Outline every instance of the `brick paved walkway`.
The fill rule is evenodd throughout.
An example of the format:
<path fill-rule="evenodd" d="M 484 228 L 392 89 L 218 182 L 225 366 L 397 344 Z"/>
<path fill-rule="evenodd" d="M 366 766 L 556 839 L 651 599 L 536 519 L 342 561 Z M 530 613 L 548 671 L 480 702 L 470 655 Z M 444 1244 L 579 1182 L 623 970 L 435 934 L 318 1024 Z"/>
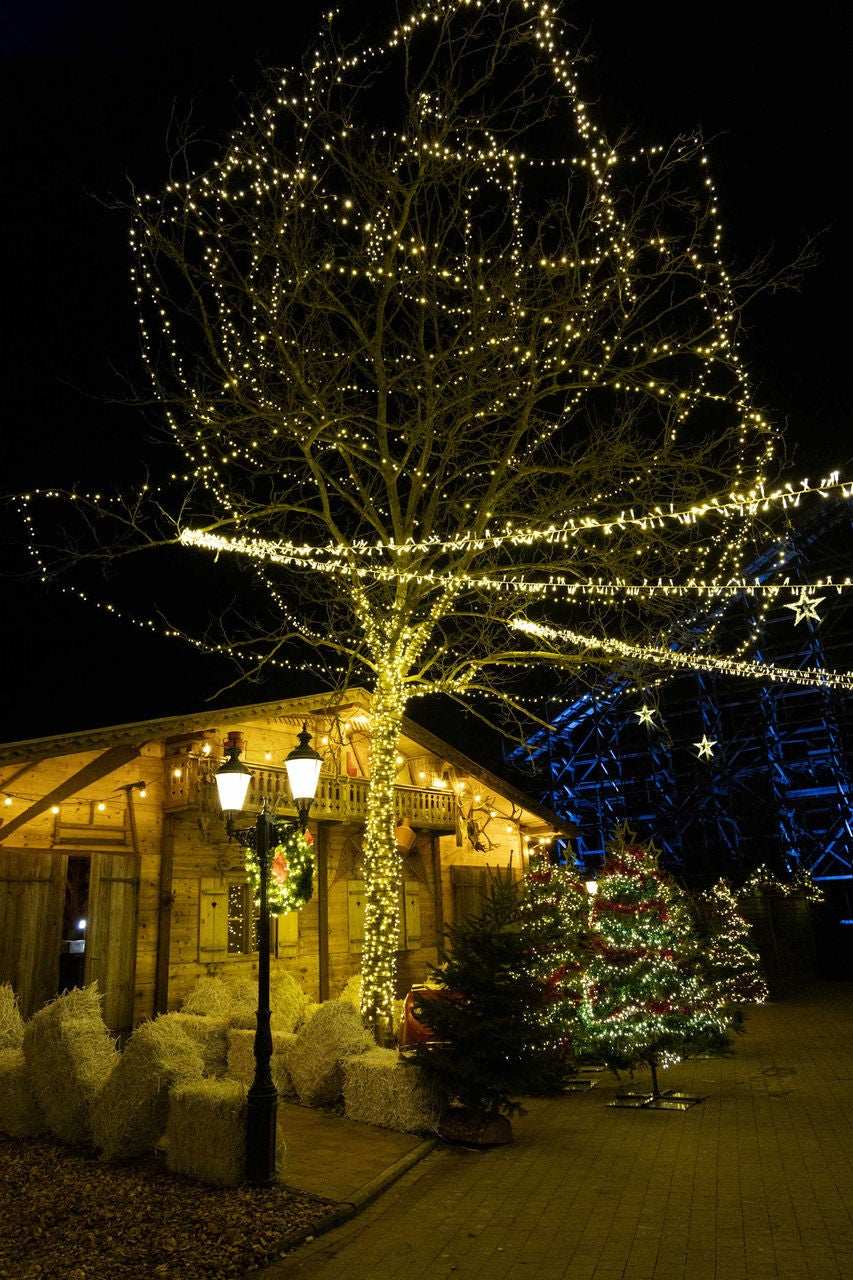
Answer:
<path fill-rule="evenodd" d="M 708 1096 L 686 1113 L 607 1108 L 619 1087 L 608 1074 L 590 1092 L 528 1102 L 528 1114 L 514 1121 L 515 1144 L 483 1151 L 441 1146 L 360 1215 L 263 1272 L 264 1280 L 413 1280 L 448 1277 L 484 1280 L 777 1280 L 849 1280 L 853 1275 L 853 986 L 825 984 L 783 1001 L 750 1010 L 746 1036 L 739 1037 L 733 1059 L 684 1062 L 663 1075 L 662 1086 Z"/>

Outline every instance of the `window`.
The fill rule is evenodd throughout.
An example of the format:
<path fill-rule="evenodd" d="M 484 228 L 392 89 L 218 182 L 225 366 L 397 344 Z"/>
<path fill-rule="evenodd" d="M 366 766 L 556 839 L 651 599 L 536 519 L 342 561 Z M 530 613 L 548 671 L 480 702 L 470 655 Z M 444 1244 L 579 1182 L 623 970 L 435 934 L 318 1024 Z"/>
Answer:
<path fill-rule="evenodd" d="M 417 881 L 406 881 L 401 888 L 400 928 L 398 950 L 414 950 L 421 946 L 420 902 L 419 896 L 420 887 Z M 351 879 L 348 883 L 348 913 L 349 947 L 350 952 L 359 952 L 363 949 L 364 929 L 364 881 Z"/>
<path fill-rule="evenodd" d="M 208 963 L 253 953 L 257 948 L 258 909 L 254 903 L 250 886 L 246 882 L 237 880 L 203 879 L 201 883 L 199 934 L 199 961 Z"/>

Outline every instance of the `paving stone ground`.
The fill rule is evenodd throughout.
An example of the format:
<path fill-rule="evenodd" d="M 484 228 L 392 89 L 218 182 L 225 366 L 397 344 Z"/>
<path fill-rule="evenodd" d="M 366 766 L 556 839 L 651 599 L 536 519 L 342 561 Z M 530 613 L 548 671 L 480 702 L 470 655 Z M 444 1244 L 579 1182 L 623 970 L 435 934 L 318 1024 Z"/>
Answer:
<path fill-rule="evenodd" d="M 734 1057 L 685 1062 L 662 1075 L 661 1086 L 704 1096 L 705 1101 L 685 1112 L 624 1110 L 607 1106 L 620 1090 L 614 1078 L 604 1074 L 591 1091 L 526 1102 L 527 1114 L 514 1121 L 515 1143 L 482 1151 L 444 1145 L 430 1153 L 361 1214 L 256 1275 L 256 1280 L 417 1280 L 452 1277 L 456 1280 L 731 1280 L 849 1280 L 853 1275 L 853 985 L 826 984 L 749 1011 L 746 1034 L 738 1038 Z M 648 1076 L 638 1076 L 632 1087 L 648 1084 Z M 343 1141 L 338 1159 L 347 1163 Z"/>

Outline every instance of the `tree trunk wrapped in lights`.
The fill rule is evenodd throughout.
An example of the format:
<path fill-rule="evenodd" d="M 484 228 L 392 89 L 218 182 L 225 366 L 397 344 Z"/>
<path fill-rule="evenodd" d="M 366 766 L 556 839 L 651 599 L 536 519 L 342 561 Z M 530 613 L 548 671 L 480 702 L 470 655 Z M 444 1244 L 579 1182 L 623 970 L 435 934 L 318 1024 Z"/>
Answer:
<path fill-rule="evenodd" d="M 124 504 L 76 493 L 73 510 L 102 532 L 114 516 L 113 569 L 123 548 L 189 546 L 230 552 L 246 583 L 239 605 L 203 643 L 252 670 L 299 667 L 327 690 L 356 679 L 375 690 L 366 847 L 365 1011 L 372 1020 L 390 1013 L 401 865 L 393 841 L 393 743 L 408 699 L 432 693 L 466 701 L 485 716 L 498 699 L 517 720 L 527 713 L 517 696 L 531 663 L 546 662 L 572 668 L 625 658 L 588 647 L 604 634 L 637 644 L 648 661 L 687 589 L 713 599 L 744 563 L 750 502 L 707 504 L 709 494 L 758 494 L 774 454 L 775 434 L 755 407 L 738 346 L 740 289 L 722 261 L 716 197 L 698 138 L 651 146 L 607 139 L 586 108 L 560 22 L 548 0 L 425 0 L 372 43 L 345 45 L 338 16 L 298 71 L 275 74 L 214 161 L 187 146 L 161 196 L 133 195 L 134 278 L 145 361 L 185 471 Z M 549 618 L 575 627 L 568 646 L 518 626 Z"/>

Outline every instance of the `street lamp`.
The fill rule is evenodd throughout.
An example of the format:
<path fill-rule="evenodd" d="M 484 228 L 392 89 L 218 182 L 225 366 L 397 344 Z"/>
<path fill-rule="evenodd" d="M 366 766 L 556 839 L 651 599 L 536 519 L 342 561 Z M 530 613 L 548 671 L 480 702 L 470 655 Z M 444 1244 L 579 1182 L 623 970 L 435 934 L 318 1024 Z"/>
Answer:
<path fill-rule="evenodd" d="M 284 840 L 294 824 L 279 824 L 268 810 L 265 797 L 254 824 L 246 829 L 234 829 L 231 814 L 241 812 L 252 773 L 238 758 L 244 746 L 240 733 L 230 733 L 224 745 L 225 762 L 215 774 L 221 807 L 226 816 L 229 838 L 254 851 L 259 870 L 260 904 L 258 934 L 258 1003 L 254 1043 L 255 1075 L 247 1096 L 246 1173 L 249 1183 L 261 1186 L 273 1185 L 276 1177 L 276 1146 L 277 1092 L 270 1069 L 273 1046 L 270 1025 L 270 925 L 268 885 L 273 849 Z M 322 758 L 309 744 L 311 737 L 304 723 L 298 744 L 285 760 L 291 791 L 297 811 L 297 828 L 304 833 L 318 782 Z"/>

